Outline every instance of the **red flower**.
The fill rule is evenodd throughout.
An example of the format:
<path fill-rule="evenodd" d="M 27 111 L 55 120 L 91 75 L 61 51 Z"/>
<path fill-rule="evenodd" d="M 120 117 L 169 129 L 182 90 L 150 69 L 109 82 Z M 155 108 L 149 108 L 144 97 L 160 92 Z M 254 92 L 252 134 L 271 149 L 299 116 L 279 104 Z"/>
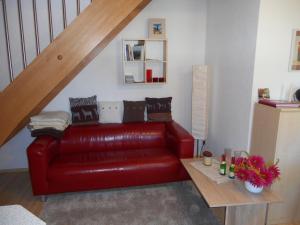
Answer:
<path fill-rule="evenodd" d="M 236 173 L 237 177 L 241 180 L 243 181 L 247 181 L 249 176 L 248 175 L 248 171 L 244 169 L 239 169 Z"/>
<path fill-rule="evenodd" d="M 275 165 L 273 165 L 268 168 L 268 172 L 272 174 L 273 179 L 275 179 L 279 177 L 280 176 L 280 172 L 279 168 Z"/>
<path fill-rule="evenodd" d="M 250 164 L 256 168 L 263 168 L 265 164 L 264 160 L 261 156 L 257 156 L 255 154 L 254 156 L 250 156 L 248 159 Z"/>
<path fill-rule="evenodd" d="M 235 159 L 235 165 L 242 165 L 247 163 L 247 158 L 241 157 L 237 157 L 239 158 Z"/>
<path fill-rule="evenodd" d="M 249 175 L 248 181 L 254 185 L 254 186 L 259 187 L 263 186 L 264 184 L 264 179 L 258 174 L 253 171 L 250 170 L 248 171 Z"/>
<path fill-rule="evenodd" d="M 276 164 L 269 167 L 266 165 L 264 159 L 260 156 L 249 156 L 248 158 L 246 157 L 240 157 L 236 159 L 235 164 L 235 171 L 236 175 L 240 180 L 244 181 L 248 181 L 254 185 L 258 187 L 262 187 L 262 186 L 266 187 L 272 184 L 275 179 L 279 177 L 280 173 L 280 171 Z"/>
<path fill-rule="evenodd" d="M 261 175 L 264 181 L 263 187 L 264 186 L 270 186 L 272 184 L 273 180 L 274 179 L 272 173 L 267 169 L 263 169 L 265 170 L 261 171 Z"/>

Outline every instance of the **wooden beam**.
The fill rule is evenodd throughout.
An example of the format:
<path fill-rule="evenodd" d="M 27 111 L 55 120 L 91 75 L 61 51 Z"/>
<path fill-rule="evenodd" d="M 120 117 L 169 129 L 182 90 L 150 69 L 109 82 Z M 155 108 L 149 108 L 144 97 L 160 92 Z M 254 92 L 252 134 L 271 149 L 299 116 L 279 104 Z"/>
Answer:
<path fill-rule="evenodd" d="M 8 87 L 4 90 L 0 96 L 0 127 L 0 145 L 2 145 L 28 123 L 30 116 L 38 113 L 93 59 L 102 51 L 105 47 L 151 0 L 95 0 L 83 11 L 75 21 L 68 26 L 66 30 L 59 35 Z"/>

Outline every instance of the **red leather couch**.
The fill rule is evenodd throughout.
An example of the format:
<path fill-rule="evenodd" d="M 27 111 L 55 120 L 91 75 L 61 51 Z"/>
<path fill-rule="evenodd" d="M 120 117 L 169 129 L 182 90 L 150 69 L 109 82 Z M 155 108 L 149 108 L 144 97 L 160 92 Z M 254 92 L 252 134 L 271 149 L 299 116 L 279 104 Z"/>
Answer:
<path fill-rule="evenodd" d="M 118 187 L 124 187 L 138 185 L 143 185 L 177 181 L 188 179 L 190 178 L 181 164 L 179 159 L 193 156 L 194 141 L 192 136 L 178 124 L 174 121 L 165 123 L 147 123 L 113 124 L 104 124 L 81 126 L 71 126 L 67 128 L 62 139 L 58 140 L 48 136 L 39 137 L 28 147 L 27 151 L 32 187 L 34 195 L 44 195 L 56 193 Z"/>

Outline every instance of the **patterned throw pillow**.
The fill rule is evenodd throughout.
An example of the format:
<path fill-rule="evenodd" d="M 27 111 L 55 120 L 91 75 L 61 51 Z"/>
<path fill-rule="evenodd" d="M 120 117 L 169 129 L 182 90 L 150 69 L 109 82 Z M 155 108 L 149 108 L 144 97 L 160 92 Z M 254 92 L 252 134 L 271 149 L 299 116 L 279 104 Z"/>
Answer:
<path fill-rule="evenodd" d="M 100 114 L 100 123 L 122 123 L 123 117 L 123 104 L 120 100 L 120 102 L 115 101 L 117 102 L 100 102 L 100 110 L 99 108 Z"/>
<path fill-rule="evenodd" d="M 70 107 L 72 115 L 72 123 L 78 124 L 93 123 L 97 123 L 99 119 L 98 109 L 97 104 L 97 97 L 95 94 L 94 96 L 86 98 L 69 98 L 70 103 Z"/>
<path fill-rule="evenodd" d="M 168 97 L 164 98 L 146 98 L 147 114 L 148 121 L 156 122 L 161 121 L 172 121 L 171 109 L 171 105 L 172 97 Z"/>
<path fill-rule="evenodd" d="M 144 122 L 145 103 L 145 101 L 123 101 L 124 105 L 124 110 L 123 123 L 136 122 Z"/>

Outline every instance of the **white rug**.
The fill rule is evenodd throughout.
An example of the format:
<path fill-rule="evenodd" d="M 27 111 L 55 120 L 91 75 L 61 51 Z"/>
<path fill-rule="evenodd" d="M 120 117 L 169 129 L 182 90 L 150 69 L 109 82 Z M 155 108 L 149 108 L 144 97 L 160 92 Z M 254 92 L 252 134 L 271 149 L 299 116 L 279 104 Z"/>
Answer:
<path fill-rule="evenodd" d="M 220 225 L 220 224 L 206 205 L 190 181 L 184 182 L 172 183 L 161 185 L 116 189 L 97 191 L 54 195 L 49 197 L 42 213 L 42 219 L 49 225 Z"/>

